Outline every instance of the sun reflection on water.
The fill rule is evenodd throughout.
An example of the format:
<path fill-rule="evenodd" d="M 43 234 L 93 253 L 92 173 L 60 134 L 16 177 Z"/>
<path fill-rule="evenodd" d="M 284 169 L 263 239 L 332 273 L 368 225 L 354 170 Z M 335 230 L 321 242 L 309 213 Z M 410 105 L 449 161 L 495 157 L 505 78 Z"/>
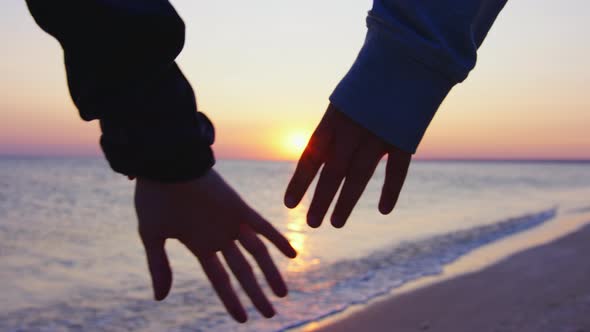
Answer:
<path fill-rule="evenodd" d="M 306 216 L 307 206 L 302 203 L 294 209 L 289 210 L 288 215 L 288 221 L 287 225 L 288 231 L 286 235 L 292 246 L 297 250 L 298 254 L 297 258 L 290 260 L 287 267 L 288 272 L 295 273 L 300 273 L 306 271 L 311 267 L 320 263 L 320 260 L 311 256 L 310 251 L 309 244 L 307 240 L 307 229 Z"/>

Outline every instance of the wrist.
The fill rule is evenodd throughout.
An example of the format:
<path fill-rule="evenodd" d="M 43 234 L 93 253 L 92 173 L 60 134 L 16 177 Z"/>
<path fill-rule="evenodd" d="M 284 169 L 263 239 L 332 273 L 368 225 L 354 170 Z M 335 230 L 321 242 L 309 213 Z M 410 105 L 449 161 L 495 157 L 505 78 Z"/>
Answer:
<path fill-rule="evenodd" d="M 436 111 L 454 84 L 449 80 L 421 63 L 401 53 L 383 32 L 376 30 L 370 30 L 365 43 L 355 63 L 330 97 L 330 101 L 342 112 L 356 122 L 387 142 L 409 153 L 414 153 Z"/>

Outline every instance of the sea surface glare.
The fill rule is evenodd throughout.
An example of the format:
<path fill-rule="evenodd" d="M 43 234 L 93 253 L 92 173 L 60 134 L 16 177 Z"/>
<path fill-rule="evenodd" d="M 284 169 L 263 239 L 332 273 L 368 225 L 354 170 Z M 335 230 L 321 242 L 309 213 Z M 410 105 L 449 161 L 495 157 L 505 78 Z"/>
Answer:
<path fill-rule="evenodd" d="M 177 241 L 169 240 L 167 246 L 174 272 L 173 290 L 163 303 L 154 302 L 142 246 L 136 232 L 136 218 L 132 203 L 133 183 L 111 171 L 103 159 L 95 158 L 2 158 L 0 162 L 0 331 L 262 331 L 279 331 L 339 312 L 352 304 L 363 303 L 414 279 L 440 273 L 445 265 L 477 248 L 543 223 L 560 215 L 590 211 L 590 163 L 446 162 L 413 162 L 405 188 L 395 210 L 389 217 L 378 214 L 377 204 L 383 178 L 384 164 L 379 168 L 346 226 L 339 230 L 332 228 L 327 219 L 319 230 L 308 228 L 305 220 L 310 194 L 297 209 L 289 210 L 282 203 L 284 190 L 295 165 L 289 162 L 241 161 L 218 161 L 216 168 L 243 198 L 287 236 L 300 255 L 294 260 L 283 259 L 275 248 L 271 250 L 291 289 L 288 299 L 272 299 L 279 314 L 271 320 L 262 319 L 242 293 L 243 303 L 249 306 L 250 323 L 239 326 L 229 318 L 201 271 L 197 261 Z"/>

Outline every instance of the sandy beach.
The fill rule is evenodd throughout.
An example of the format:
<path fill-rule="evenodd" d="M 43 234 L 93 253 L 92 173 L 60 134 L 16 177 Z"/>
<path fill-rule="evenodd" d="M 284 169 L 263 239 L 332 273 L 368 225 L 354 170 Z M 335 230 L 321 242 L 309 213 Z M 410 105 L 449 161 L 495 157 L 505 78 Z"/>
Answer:
<path fill-rule="evenodd" d="M 310 330 L 326 332 L 333 331 L 406 331 L 499 332 L 504 331 L 533 332 L 577 332 L 590 331 L 590 235 L 590 224 L 576 232 L 543 245 L 520 252 L 486 268 L 377 302 L 317 329 Z"/>

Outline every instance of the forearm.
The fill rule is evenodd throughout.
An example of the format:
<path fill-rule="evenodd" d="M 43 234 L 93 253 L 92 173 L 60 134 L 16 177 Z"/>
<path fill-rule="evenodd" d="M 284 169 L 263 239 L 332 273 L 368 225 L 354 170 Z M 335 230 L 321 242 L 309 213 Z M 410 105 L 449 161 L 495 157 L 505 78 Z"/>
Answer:
<path fill-rule="evenodd" d="M 73 100 L 84 120 L 100 119 L 102 132 L 101 145 L 106 156 L 114 170 L 127 175 L 139 176 L 164 181 L 182 181 L 200 176 L 212 166 L 214 161 L 210 146 L 213 142 L 213 128 L 204 115 L 198 112 L 195 97 L 192 88 L 174 61 L 184 45 L 184 24 L 168 1 L 159 0 L 120 2 L 105 0 L 77 1 L 71 0 L 27 0 L 31 12 L 39 25 L 58 40 L 63 48 L 69 88 Z"/>
<path fill-rule="evenodd" d="M 354 120 L 388 142 L 408 152 L 414 153 L 433 116 L 448 93 L 454 85 L 464 80 L 475 65 L 478 48 L 507 0 L 447 0 L 443 1 L 375 0 L 367 20 L 368 31 L 365 43 L 354 65 L 335 90 L 330 99 L 335 106 Z"/>

